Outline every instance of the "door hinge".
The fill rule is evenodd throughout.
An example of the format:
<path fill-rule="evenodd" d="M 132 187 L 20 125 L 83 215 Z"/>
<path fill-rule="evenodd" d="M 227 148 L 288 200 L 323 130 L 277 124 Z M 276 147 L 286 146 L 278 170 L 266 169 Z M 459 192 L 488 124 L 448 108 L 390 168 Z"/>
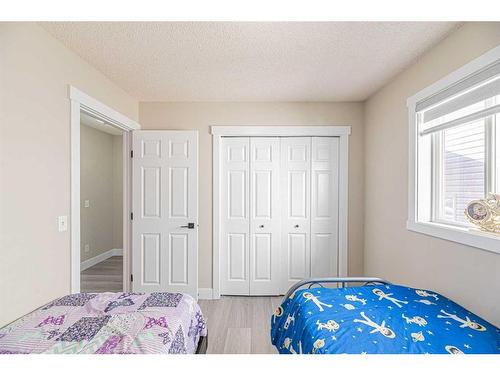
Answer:
<path fill-rule="evenodd" d="M 130 157 L 133 158 L 133 150 L 131 150 L 130 153 Z"/>
<path fill-rule="evenodd" d="M 133 213 L 132 211 L 130 216 L 131 220 L 133 220 Z"/>
<path fill-rule="evenodd" d="M 133 282 L 133 274 L 131 274 L 130 277 L 130 281 Z"/>

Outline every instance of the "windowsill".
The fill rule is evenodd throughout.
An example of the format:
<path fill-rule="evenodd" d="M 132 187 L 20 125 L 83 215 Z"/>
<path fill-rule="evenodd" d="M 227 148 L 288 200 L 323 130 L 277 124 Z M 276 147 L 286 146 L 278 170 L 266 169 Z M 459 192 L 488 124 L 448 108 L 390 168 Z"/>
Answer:
<path fill-rule="evenodd" d="M 455 242 L 474 247 L 495 253 L 500 254 L 500 235 L 487 233 L 474 228 L 466 228 L 430 222 L 415 222 L 407 221 L 407 229 L 412 231 Z"/>

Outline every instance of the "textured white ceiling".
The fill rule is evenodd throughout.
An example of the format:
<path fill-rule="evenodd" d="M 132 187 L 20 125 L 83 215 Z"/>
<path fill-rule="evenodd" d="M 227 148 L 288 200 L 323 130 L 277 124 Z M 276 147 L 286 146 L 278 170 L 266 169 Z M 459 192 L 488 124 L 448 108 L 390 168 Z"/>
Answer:
<path fill-rule="evenodd" d="M 381 87 L 391 78 L 457 27 L 457 22 L 324 22 L 304 23 L 280 22 L 276 23 L 214 22 L 136 22 L 55 22 L 41 24 L 51 34 L 94 66 L 139 101 L 362 101 Z"/>

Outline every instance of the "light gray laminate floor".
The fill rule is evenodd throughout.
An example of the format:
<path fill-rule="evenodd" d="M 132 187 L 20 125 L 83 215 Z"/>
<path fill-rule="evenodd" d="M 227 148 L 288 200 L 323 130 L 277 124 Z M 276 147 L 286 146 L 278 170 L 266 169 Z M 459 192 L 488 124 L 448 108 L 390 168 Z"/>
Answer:
<path fill-rule="evenodd" d="M 199 304 L 207 321 L 208 333 L 208 354 L 277 354 L 276 350 L 272 345 L 270 339 L 270 323 L 272 314 L 281 301 L 283 297 L 246 297 L 224 296 L 217 300 L 200 300 Z"/>
<path fill-rule="evenodd" d="M 113 256 L 81 272 L 81 292 L 119 292 L 123 290 L 122 279 L 123 275 L 122 271 L 123 267 L 123 256 Z"/>

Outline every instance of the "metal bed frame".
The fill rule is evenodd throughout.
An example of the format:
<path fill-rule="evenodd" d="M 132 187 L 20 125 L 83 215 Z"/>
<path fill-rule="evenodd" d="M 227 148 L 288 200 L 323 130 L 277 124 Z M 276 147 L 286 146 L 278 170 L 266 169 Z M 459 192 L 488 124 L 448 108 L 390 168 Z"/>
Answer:
<path fill-rule="evenodd" d="M 205 354 L 207 353 L 208 345 L 208 335 L 206 336 L 200 336 L 197 348 L 196 349 L 195 354 Z"/>
<path fill-rule="evenodd" d="M 370 277 L 333 277 L 331 278 L 314 278 L 304 279 L 292 285 L 283 298 L 283 302 L 287 300 L 295 291 L 304 286 L 305 286 L 309 289 L 315 285 L 324 286 L 321 284 L 331 283 L 335 283 L 340 284 L 343 289 L 346 283 L 362 283 L 363 285 L 378 284 L 390 285 L 392 283 L 386 280 L 380 278 Z"/>

